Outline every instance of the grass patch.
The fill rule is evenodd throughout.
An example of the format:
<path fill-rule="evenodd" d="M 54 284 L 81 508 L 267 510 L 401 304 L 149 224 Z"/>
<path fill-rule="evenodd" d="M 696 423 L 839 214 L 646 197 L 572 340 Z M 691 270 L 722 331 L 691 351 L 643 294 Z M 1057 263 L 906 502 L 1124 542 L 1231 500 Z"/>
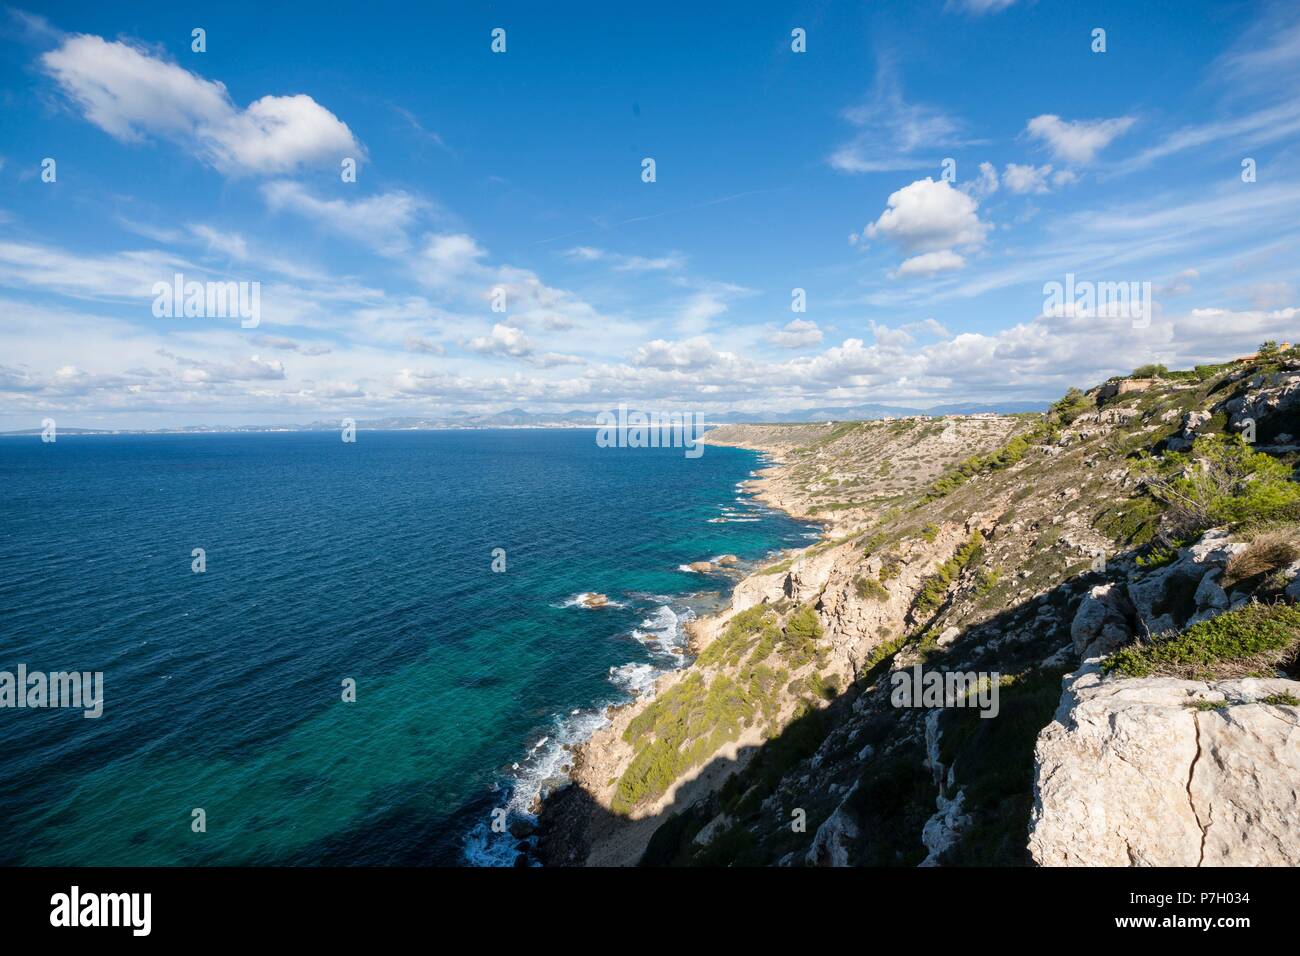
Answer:
<path fill-rule="evenodd" d="M 1300 547 L 1296 544 L 1294 532 L 1277 530 L 1260 533 L 1248 544 L 1247 548 L 1229 561 L 1220 583 L 1225 588 L 1230 588 L 1244 582 L 1259 581 L 1272 572 L 1285 568 L 1300 557 Z"/>

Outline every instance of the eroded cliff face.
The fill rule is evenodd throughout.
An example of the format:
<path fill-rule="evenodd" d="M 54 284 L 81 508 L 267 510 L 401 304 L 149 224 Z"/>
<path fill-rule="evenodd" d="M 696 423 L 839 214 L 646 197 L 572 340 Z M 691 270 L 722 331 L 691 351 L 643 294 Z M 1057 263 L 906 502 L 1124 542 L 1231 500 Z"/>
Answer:
<path fill-rule="evenodd" d="M 1069 396 L 1045 417 L 861 423 L 831 426 L 730 426 L 717 440 L 763 447 L 782 460 L 764 475 L 769 499 L 805 515 L 836 515 L 831 538 L 740 581 L 728 612 L 694 625 L 694 665 L 664 678 L 654 697 L 624 708 L 578 755 L 575 784 L 542 819 L 543 852 L 549 862 L 738 865 L 1186 864 L 1294 864 L 1300 788 L 1300 684 L 1294 682 L 1300 620 L 1280 613 L 1300 598 L 1300 507 L 1288 502 L 1297 455 L 1289 430 L 1300 393 L 1300 358 L 1276 362 L 1229 365 L 1100 399 L 1100 391 Z M 970 676 L 984 693 L 998 688 L 995 717 L 972 706 L 902 706 L 892 693 L 902 675 Z M 1229 503 L 1257 502 L 1214 528 L 1168 504 L 1175 493 L 1202 494 L 1199 477 L 1217 468 L 1255 470 L 1225 479 Z M 1197 443 L 1230 434 L 1247 408 L 1270 444 L 1240 454 Z M 913 466 L 916 447 L 942 458 L 882 491 L 878 479 Z M 1186 660 L 1167 650 L 1183 637 L 1195 645 L 1221 617 Z M 1262 620 L 1272 643 L 1266 652 L 1250 645 Z"/>

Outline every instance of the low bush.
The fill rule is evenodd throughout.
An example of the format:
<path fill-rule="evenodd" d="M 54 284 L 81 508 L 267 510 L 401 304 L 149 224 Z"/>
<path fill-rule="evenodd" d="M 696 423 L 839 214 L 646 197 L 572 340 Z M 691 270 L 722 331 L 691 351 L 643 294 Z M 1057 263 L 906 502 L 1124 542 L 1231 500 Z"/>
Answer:
<path fill-rule="evenodd" d="M 1202 680 L 1241 676 L 1259 673 L 1270 674 L 1293 659 L 1300 644 L 1300 609 L 1284 604 L 1271 605 L 1252 603 L 1196 624 L 1181 633 L 1157 637 L 1150 642 L 1124 647 L 1104 661 L 1103 669 L 1107 674 L 1117 672 L 1129 677 L 1160 675 Z"/>
<path fill-rule="evenodd" d="M 876 577 L 858 576 L 854 582 L 855 592 L 858 597 L 863 600 L 882 601 L 888 600 L 889 592 Z"/>

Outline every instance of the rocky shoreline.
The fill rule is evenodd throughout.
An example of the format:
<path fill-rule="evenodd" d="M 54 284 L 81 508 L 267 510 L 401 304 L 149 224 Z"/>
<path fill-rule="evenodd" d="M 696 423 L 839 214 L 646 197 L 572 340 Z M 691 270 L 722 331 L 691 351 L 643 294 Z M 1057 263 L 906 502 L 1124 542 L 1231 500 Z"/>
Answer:
<path fill-rule="evenodd" d="M 1290 436 L 1300 432 L 1300 358 L 1277 369 L 1244 361 L 1182 374 L 1106 399 L 1107 387 L 1069 394 L 1042 418 L 915 419 L 719 429 L 711 442 L 758 450 L 776 458 L 742 486 L 764 504 L 802 518 L 834 518 L 820 539 L 738 580 L 725 609 L 690 623 L 691 663 L 658 679 L 651 694 L 608 712 L 610 722 L 575 750 L 571 782 L 540 807 L 536 844 L 551 865 L 1142 865 L 1295 865 L 1296 745 L 1300 731 L 1300 508 Z M 957 706 L 914 710 L 893 701 L 893 678 L 919 669 L 993 683 L 1002 720 Z M 1178 498 L 1187 445 L 1214 477 L 1206 496 Z M 1230 414 L 1262 407 L 1259 448 L 1235 439 Z M 1249 476 L 1224 484 L 1231 467 Z"/>
<path fill-rule="evenodd" d="M 665 691 L 694 671 L 694 661 L 660 676 L 650 691 L 622 705 L 612 705 L 605 711 L 611 722 L 595 732 L 590 738 L 573 746 L 568 784 L 544 797 L 538 810 L 537 843 L 532 849 L 534 859 L 546 866 L 637 866 L 651 836 L 662 822 L 659 809 L 689 805 L 721 784 L 736 767 L 729 767 L 721 774 L 716 763 L 686 776 L 644 812 L 625 817 L 616 815 L 593 795 L 607 790 L 628 758 L 621 737 L 629 722 Z M 716 444 L 756 451 L 771 458 L 767 466 L 758 471 L 758 477 L 744 481 L 744 490 L 761 503 L 796 519 L 822 525 L 823 540 L 835 531 L 831 525 L 795 505 L 784 480 L 788 474 L 780 447 L 762 443 L 721 441 Z M 758 568 L 736 580 L 727 606 L 719 612 L 685 622 L 688 651 L 694 658 L 718 635 L 728 619 L 738 611 L 737 600 L 748 601 L 743 595 L 757 589 L 757 579 L 767 576 Z M 761 735 L 744 735 L 727 749 L 740 767 L 748 755 L 761 741 Z M 724 555 L 712 562 L 697 562 L 700 572 L 731 570 L 737 561 L 734 555 Z M 780 559 L 789 560 L 807 552 L 808 547 L 784 551 Z"/>

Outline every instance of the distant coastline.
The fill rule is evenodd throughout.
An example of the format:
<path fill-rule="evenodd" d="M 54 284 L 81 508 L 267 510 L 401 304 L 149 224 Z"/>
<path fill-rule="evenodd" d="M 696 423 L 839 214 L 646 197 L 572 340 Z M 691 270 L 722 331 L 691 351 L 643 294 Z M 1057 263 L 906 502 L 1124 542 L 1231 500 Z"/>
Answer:
<path fill-rule="evenodd" d="M 923 409 L 871 404 L 838 408 L 817 408 L 781 413 L 762 414 L 731 411 L 704 418 L 704 425 L 709 428 L 745 424 L 795 424 L 903 418 L 1037 413 L 1046 410 L 1048 402 L 1019 401 L 986 405 L 969 403 L 933 406 Z M 534 413 L 514 409 L 488 415 L 438 419 L 405 417 L 355 420 L 355 428 L 371 431 L 418 431 L 467 430 L 598 429 L 598 411 L 571 410 L 563 413 Z M 58 435 L 125 435 L 285 433 L 338 431 L 340 419 L 307 423 L 281 423 L 265 425 L 196 425 L 153 428 L 90 428 L 78 426 L 58 426 Z M 22 437 L 42 434 L 42 427 L 0 431 L 0 437 Z"/>

